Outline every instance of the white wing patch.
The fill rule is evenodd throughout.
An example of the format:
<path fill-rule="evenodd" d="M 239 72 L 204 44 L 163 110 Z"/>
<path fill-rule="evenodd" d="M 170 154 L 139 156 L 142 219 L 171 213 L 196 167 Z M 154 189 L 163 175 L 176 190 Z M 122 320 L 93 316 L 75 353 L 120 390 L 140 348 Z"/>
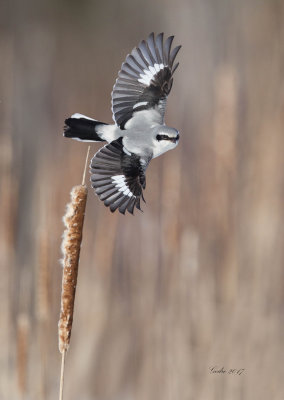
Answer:
<path fill-rule="evenodd" d="M 144 74 L 142 72 L 140 75 L 140 79 L 137 81 L 148 86 L 150 85 L 151 81 L 156 74 L 161 70 L 165 68 L 165 65 L 163 64 L 156 64 L 158 63 L 154 64 L 154 67 L 151 66 L 150 65 L 148 70 L 146 69 L 143 70 Z"/>
<path fill-rule="evenodd" d="M 113 182 L 114 184 L 115 182 L 115 187 L 117 187 L 119 192 L 123 192 L 123 194 L 128 196 L 131 197 L 133 196 L 133 194 L 127 186 L 126 184 L 125 177 L 124 175 L 115 175 L 117 176 L 112 176 L 111 178 Z"/>
<path fill-rule="evenodd" d="M 76 113 L 72 115 L 71 118 L 75 118 L 78 119 L 82 118 L 94 121 L 96 121 L 95 119 L 91 118 L 79 113 Z"/>
<path fill-rule="evenodd" d="M 134 109 L 141 106 L 147 105 L 149 103 L 146 101 L 142 101 L 144 102 L 139 102 L 134 105 L 133 108 Z"/>
<path fill-rule="evenodd" d="M 123 152 L 128 155 L 131 156 L 131 153 L 127 150 L 125 146 L 123 146 Z"/>
<path fill-rule="evenodd" d="M 74 140 L 81 142 L 90 143 L 94 143 L 94 141 L 92 140 L 88 140 L 77 138 L 71 138 Z"/>

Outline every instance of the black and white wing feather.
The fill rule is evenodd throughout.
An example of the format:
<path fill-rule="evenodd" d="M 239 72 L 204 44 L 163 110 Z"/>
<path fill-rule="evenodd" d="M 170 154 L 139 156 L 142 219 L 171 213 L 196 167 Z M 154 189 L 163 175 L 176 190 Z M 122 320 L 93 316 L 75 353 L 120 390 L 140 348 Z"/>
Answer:
<path fill-rule="evenodd" d="M 92 186 L 99 197 L 104 203 L 113 213 L 117 208 L 121 214 L 125 214 L 126 210 L 133 214 L 134 207 L 140 210 L 140 198 L 144 200 L 143 195 L 143 190 L 146 186 L 146 182 L 145 171 L 149 161 L 144 161 L 138 156 L 130 152 L 125 153 L 123 149 L 122 137 L 101 148 L 96 154 L 91 161 L 91 178 Z"/>
<path fill-rule="evenodd" d="M 128 120 L 131 119 L 134 113 L 142 110 L 155 109 L 159 114 L 160 123 L 163 123 L 167 96 L 170 92 L 173 81 L 173 74 L 179 63 L 174 64 L 174 61 L 181 46 L 178 46 L 171 50 L 173 36 L 168 37 L 164 42 L 163 37 L 163 33 L 158 34 L 156 38 L 152 32 L 146 41 L 144 40 L 127 56 L 125 61 L 122 66 L 112 92 L 112 104 L 113 118 L 119 127 L 123 130 Z"/>

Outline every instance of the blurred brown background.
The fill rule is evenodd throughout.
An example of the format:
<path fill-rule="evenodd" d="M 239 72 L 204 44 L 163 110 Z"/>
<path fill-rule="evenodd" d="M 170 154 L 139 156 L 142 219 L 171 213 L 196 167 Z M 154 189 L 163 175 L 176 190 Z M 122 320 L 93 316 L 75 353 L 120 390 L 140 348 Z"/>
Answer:
<path fill-rule="evenodd" d="M 283 163 L 284 137 L 284 3 L 280 0 L 182 0 L 60 1 L 34 0 L 2 2 L 0 18 L 0 222 L 0 316 L 0 400 L 32 399 L 48 400 L 58 398 L 60 360 L 57 337 L 61 282 L 60 246 L 63 229 L 62 219 L 71 187 L 81 181 L 87 145 L 62 138 L 63 120 L 75 111 L 111 123 L 110 95 L 118 70 L 127 53 L 152 31 L 175 35 L 175 43 L 183 46 L 178 58 L 180 64 L 167 106 L 166 123 L 180 130 L 181 140 L 177 149 L 154 160 L 147 171 L 146 203 L 143 214 L 136 211 L 135 217 L 111 214 L 90 189 L 88 198 L 71 345 L 66 361 L 65 400 L 187 400 L 284 399 L 284 323 Z M 241 375 L 211 374 L 209 368 L 214 367 L 227 369 L 246 369 Z M 95 143 L 91 149 L 92 155 L 100 147 Z"/>

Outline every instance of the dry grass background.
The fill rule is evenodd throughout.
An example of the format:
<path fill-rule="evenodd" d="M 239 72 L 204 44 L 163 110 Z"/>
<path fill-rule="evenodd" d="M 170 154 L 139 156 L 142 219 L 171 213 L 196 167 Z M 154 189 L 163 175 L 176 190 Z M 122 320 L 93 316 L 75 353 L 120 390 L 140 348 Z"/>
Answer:
<path fill-rule="evenodd" d="M 177 44 L 183 44 L 179 57 L 180 64 L 168 103 L 166 122 L 180 130 L 182 137 L 177 149 L 152 162 L 148 170 L 145 212 L 130 216 L 112 215 L 90 190 L 87 206 L 71 344 L 66 361 L 65 400 L 142 400 L 147 399 L 182 400 L 284 399 L 283 329 L 284 277 L 283 209 L 284 168 L 283 162 L 284 138 L 284 2 L 279 0 L 244 0 L 108 1 L 17 1 L 1 3 L 0 52 L 0 275 L 0 400 L 36 399 L 49 400 L 58 397 L 60 358 L 57 342 L 57 323 L 59 315 L 61 282 L 60 247 L 63 225 L 61 220 L 71 187 L 81 181 L 87 145 L 62 138 L 63 119 L 74 112 L 80 112 L 110 123 L 110 94 L 115 77 L 126 54 L 151 31 L 175 34 Z M 210 366 L 246 369 L 241 376 L 210 374 Z M 99 145 L 92 145 L 93 154 Z"/>

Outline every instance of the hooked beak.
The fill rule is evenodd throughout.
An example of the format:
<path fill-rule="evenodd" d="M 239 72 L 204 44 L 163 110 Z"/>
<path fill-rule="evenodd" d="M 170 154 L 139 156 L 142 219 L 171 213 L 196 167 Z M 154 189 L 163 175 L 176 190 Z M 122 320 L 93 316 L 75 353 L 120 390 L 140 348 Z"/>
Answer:
<path fill-rule="evenodd" d="M 174 143 L 177 143 L 179 140 L 179 134 L 177 134 L 177 136 L 173 138 L 169 139 Z"/>

